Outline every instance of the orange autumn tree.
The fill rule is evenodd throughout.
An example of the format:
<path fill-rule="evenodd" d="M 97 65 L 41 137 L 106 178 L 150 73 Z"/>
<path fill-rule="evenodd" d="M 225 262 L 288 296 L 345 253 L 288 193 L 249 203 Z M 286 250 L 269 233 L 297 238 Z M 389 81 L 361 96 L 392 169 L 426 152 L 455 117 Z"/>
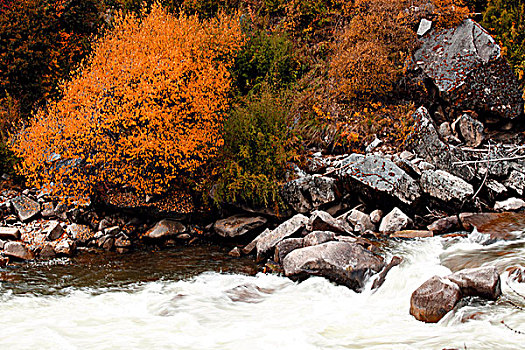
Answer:
<path fill-rule="evenodd" d="M 206 21 L 183 14 L 176 16 L 169 14 L 159 4 L 154 4 L 148 14 L 142 14 L 141 19 L 134 15 L 116 15 L 114 28 L 96 43 L 91 60 L 63 86 L 63 98 L 40 111 L 29 127 L 19 134 L 14 150 L 23 160 L 20 170 L 37 187 L 47 186 L 57 195 L 76 198 L 94 194 L 97 188 L 118 187 L 130 187 L 142 194 L 159 194 L 171 189 L 180 189 L 187 184 L 186 179 L 194 178 L 208 160 L 215 155 L 222 145 L 221 127 L 227 106 L 231 80 L 228 70 L 242 41 L 239 18 L 219 14 L 216 18 Z"/>

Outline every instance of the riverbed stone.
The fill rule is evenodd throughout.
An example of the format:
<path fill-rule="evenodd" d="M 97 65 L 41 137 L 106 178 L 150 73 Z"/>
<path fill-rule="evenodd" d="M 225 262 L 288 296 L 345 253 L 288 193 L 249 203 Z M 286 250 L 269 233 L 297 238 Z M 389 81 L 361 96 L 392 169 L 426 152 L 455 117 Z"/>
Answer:
<path fill-rule="evenodd" d="M 377 210 L 373 210 L 370 214 L 370 219 L 373 224 L 378 224 L 380 223 L 382 218 L 383 218 L 383 211 L 379 209 L 375 209 Z"/>
<path fill-rule="evenodd" d="M 147 231 L 144 236 L 145 238 L 154 239 L 163 239 L 180 234 L 186 231 L 186 227 L 178 221 L 167 219 L 163 219 L 157 223 L 154 227 Z"/>
<path fill-rule="evenodd" d="M 456 203 L 460 203 L 464 201 L 474 194 L 473 186 L 462 179 L 445 171 L 439 170 L 435 171 L 423 171 L 420 181 L 421 187 L 425 193 L 427 193 L 433 197 L 441 200 L 447 202 L 455 201 Z"/>
<path fill-rule="evenodd" d="M 432 231 L 420 230 L 404 230 L 400 231 L 397 231 L 391 234 L 390 233 L 390 237 L 395 238 L 405 238 L 409 239 L 420 238 L 424 238 L 433 237 L 433 235 Z"/>
<path fill-rule="evenodd" d="M 95 234 L 91 229 L 89 226 L 74 223 L 66 227 L 66 231 L 69 237 L 76 241 L 80 244 L 85 244 L 89 241 L 94 238 Z"/>
<path fill-rule="evenodd" d="M 336 176 L 350 191 L 354 191 L 366 197 L 372 201 L 382 200 L 386 196 L 396 199 L 406 204 L 412 204 L 420 198 L 421 194 L 419 186 L 416 181 L 392 161 L 384 157 L 375 154 L 371 155 L 353 154 L 333 164 L 337 169 Z"/>
<path fill-rule="evenodd" d="M 504 212 L 502 213 L 461 213 L 459 216 L 460 222 L 465 230 L 470 231 L 475 227 L 480 233 L 489 234 L 491 239 L 498 239 L 509 240 L 516 239 L 518 236 L 514 232 L 521 230 L 525 225 L 525 213 L 521 212 Z"/>
<path fill-rule="evenodd" d="M 450 216 L 439 219 L 435 221 L 431 224 L 427 226 L 427 229 L 435 234 L 442 234 L 461 229 L 461 225 L 457 216 Z"/>
<path fill-rule="evenodd" d="M 374 231 L 377 227 L 373 224 L 369 215 L 360 211 L 356 209 L 352 209 L 352 210 L 348 212 L 345 216 L 346 220 L 354 227 L 354 232 L 361 234 L 367 231 Z"/>
<path fill-rule="evenodd" d="M 313 231 L 304 237 L 303 241 L 304 247 L 312 246 L 321 244 L 326 242 L 333 241 L 335 238 L 335 234 L 334 232 L 326 231 Z"/>
<path fill-rule="evenodd" d="M 525 201 L 519 198 L 512 197 L 505 200 L 496 202 L 494 206 L 494 210 L 503 211 L 516 211 L 525 208 Z"/>
<path fill-rule="evenodd" d="M 273 230 L 259 237 L 256 243 L 257 256 L 257 260 L 260 261 L 267 255 L 269 251 L 273 249 L 280 241 L 297 233 L 304 229 L 310 219 L 302 214 L 297 214 L 291 218 L 278 226 Z"/>
<path fill-rule="evenodd" d="M 346 233 L 345 228 L 341 225 L 339 221 L 334 218 L 329 214 L 327 212 L 316 210 L 312 214 L 306 227 L 308 231 L 330 231 L 338 233 Z"/>
<path fill-rule="evenodd" d="M 397 231 L 401 231 L 405 229 L 410 227 L 413 223 L 411 219 L 398 208 L 396 207 L 382 219 L 381 223 L 378 230 L 382 233 L 392 233 Z"/>
<path fill-rule="evenodd" d="M 30 260 L 34 259 L 34 255 L 32 251 L 26 247 L 24 243 L 20 242 L 11 241 L 4 244 L 4 255 L 8 256 L 9 257 L 18 259 L 23 260 Z"/>
<path fill-rule="evenodd" d="M 468 296 L 478 296 L 486 299 L 495 300 L 501 295 L 501 283 L 500 276 L 497 270 L 493 265 L 489 267 L 485 267 L 466 269 L 457 272 L 446 277 L 459 286 L 463 297 Z"/>
<path fill-rule="evenodd" d="M 471 19 L 467 19 L 457 27 L 441 30 L 436 29 L 421 39 L 421 45 L 414 54 L 414 69 L 420 69 L 434 84 L 440 92 L 440 96 L 456 111 L 469 110 L 481 111 L 505 119 L 515 118 L 522 114 L 523 106 L 522 93 L 517 80 L 510 67 L 502 56 L 500 47 L 485 29 Z"/>
<path fill-rule="evenodd" d="M 74 241 L 70 239 L 60 241 L 57 245 L 55 245 L 54 249 L 57 255 L 71 257 L 69 256 L 75 255 L 74 254 L 76 250 L 76 245 Z"/>
<path fill-rule="evenodd" d="M 274 261 L 278 263 L 282 262 L 285 256 L 294 250 L 299 249 L 304 247 L 304 238 L 287 238 L 278 243 L 275 248 Z"/>
<path fill-rule="evenodd" d="M 384 266 L 384 262 L 382 258 L 373 254 L 358 244 L 337 241 L 333 241 L 317 245 L 294 250 L 285 256 L 282 263 L 285 275 L 291 278 L 298 279 L 304 278 L 312 275 L 324 277 L 331 281 L 345 286 L 356 291 L 361 291 L 365 284 L 366 279 L 372 274 L 380 271 Z"/>
<path fill-rule="evenodd" d="M 44 230 L 43 232 L 46 236 L 46 240 L 51 241 L 57 240 L 59 238 L 63 235 L 65 231 L 61 225 L 58 221 L 50 221 L 47 226 Z"/>
<path fill-rule="evenodd" d="M 0 227 L 0 237 L 1 239 L 12 240 L 19 240 L 21 236 L 20 230 L 18 228 L 14 227 Z"/>
<path fill-rule="evenodd" d="M 417 320 L 429 323 L 436 323 L 455 307 L 461 298 L 461 291 L 458 285 L 445 278 L 437 276 L 434 276 L 425 282 L 412 293 L 410 304 L 410 314 L 414 316 Z"/>
<path fill-rule="evenodd" d="M 384 284 L 387 275 L 393 267 L 398 266 L 403 260 L 404 259 L 398 256 L 393 256 L 391 260 L 381 271 L 378 275 L 373 284 L 372 287 L 373 290 L 378 288 L 382 286 Z"/>
<path fill-rule="evenodd" d="M 218 220 L 214 225 L 214 229 L 216 233 L 222 237 L 227 237 L 232 238 L 242 236 L 259 228 L 267 223 L 267 221 L 264 217 L 258 216 L 254 217 L 242 215 L 235 215 L 224 219 Z"/>
<path fill-rule="evenodd" d="M 46 243 L 42 248 L 39 253 L 39 258 L 48 259 L 54 258 L 56 255 L 56 253 L 51 243 Z"/>
<path fill-rule="evenodd" d="M 524 194 L 525 188 L 525 173 L 516 170 L 512 170 L 508 178 L 504 183 L 505 186 L 514 190 L 521 196 Z"/>
<path fill-rule="evenodd" d="M 41 208 L 39 203 L 35 201 L 24 195 L 22 195 L 12 199 L 11 202 L 16 213 L 21 221 L 28 221 L 33 218 L 40 213 Z"/>

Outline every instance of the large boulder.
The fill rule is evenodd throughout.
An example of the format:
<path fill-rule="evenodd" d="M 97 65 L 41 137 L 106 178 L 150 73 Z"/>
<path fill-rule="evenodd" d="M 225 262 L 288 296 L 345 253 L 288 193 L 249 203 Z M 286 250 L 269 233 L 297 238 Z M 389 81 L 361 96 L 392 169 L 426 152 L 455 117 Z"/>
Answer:
<path fill-rule="evenodd" d="M 263 232 L 256 240 L 257 260 L 261 261 L 280 241 L 297 233 L 301 230 L 304 229 L 309 219 L 305 216 L 301 214 L 297 214 L 277 227 L 273 230 L 268 232 Z"/>
<path fill-rule="evenodd" d="M 496 202 L 494 206 L 494 210 L 513 211 L 519 210 L 525 208 L 525 201 L 522 199 L 513 197 L 505 200 Z"/>
<path fill-rule="evenodd" d="M 372 200 L 378 200 L 383 199 L 385 195 L 395 198 L 405 204 L 412 204 L 420 198 L 421 194 L 417 182 L 398 166 L 390 160 L 377 155 L 367 155 L 353 154 L 333 164 L 336 169 L 336 176 L 348 187 L 352 190 L 364 195 Z"/>
<path fill-rule="evenodd" d="M 304 278 L 311 275 L 320 276 L 324 277 L 331 281 L 348 287 L 356 291 L 360 291 L 364 287 L 366 280 L 371 274 L 379 272 L 384 266 L 384 262 L 382 258 L 373 254 L 358 244 L 334 241 L 294 250 L 285 256 L 282 263 L 285 275 L 292 278 Z"/>
<path fill-rule="evenodd" d="M 457 27 L 439 31 L 435 30 L 421 39 L 421 45 L 414 55 L 414 64 L 432 81 L 439 91 L 441 96 L 457 111 L 466 110 L 474 110 L 492 114 L 505 119 L 511 119 L 520 115 L 523 111 L 523 102 L 518 82 L 510 67 L 502 56 L 500 47 L 490 35 L 478 23 L 468 19 Z"/>
<path fill-rule="evenodd" d="M 347 213 L 343 215 L 343 219 L 350 223 L 354 228 L 354 232 L 359 233 L 363 233 L 367 231 L 374 231 L 376 227 L 372 222 L 369 215 L 360 211 L 356 209 L 353 209 Z"/>
<path fill-rule="evenodd" d="M 292 251 L 304 247 L 304 238 L 287 238 L 278 243 L 275 248 L 274 261 L 278 263 L 283 261 L 284 257 Z"/>
<path fill-rule="evenodd" d="M 177 235 L 182 233 L 186 231 L 186 227 L 178 221 L 168 219 L 164 219 L 159 221 L 155 226 L 145 233 L 144 237 L 152 239 L 161 239 Z"/>
<path fill-rule="evenodd" d="M 312 213 L 307 226 L 308 231 L 330 231 L 338 233 L 345 233 L 346 231 L 343 225 L 329 214 L 325 212 L 317 210 Z"/>
<path fill-rule="evenodd" d="M 410 149 L 421 158 L 440 169 L 460 177 L 468 182 L 473 179 L 476 173 L 473 168 L 467 165 L 459 165 L 458 162 L 466 160 L 468 158 L 461 150 L 442 141 L 426 108 L 420 107 L 414 115 L 415 122 L 414 131 L 409 136 L 407 144 L 408 148 Z"/>
<path fill-rule="evenodd" d="M 494 267 L 479 267 L 481 268 L 465 269 L 457 272 L 446 277 L 459 286 L 462 296 L 478 296 L 486 299 L 495 300 L 501 295 L 501 284 L 500 277 L 496 268 Z"/>
<path fill-rule="evenodd" d="M 525 192 L 525 173 L 516 170 L 512 170 L 508 178 L 505 182 L 504 185 L 512 189 L 518 193 L 521 197 Z"/>
<path fill-rule="evenodd" d="M 0 237 L 1 239 L 12 240 L 19 240 L 21 236 L 20 230 L 18 228 L 14 227 L 0 227 Z"/>
<path fill-rule="evenodd" d="M 214 225 L 215 232 L 219 235 L 223 237 L 230 237 L 230 238 L 242 236 L 249 232 L 254 230 L 266 224 L 267 220 L 260 216 L 254 217 L 250 217 L 242 215 L 236 215 L 223 219 L 217 221 Z"/>
<path fill-rule="evenodd" d="M 410 314 L 412 315 L 418 320 L 429 323 L 436 323 L 455 307 L 461 298 L 461 291 L 458 285 L 457 285 L 446 278 L 435 276 L 425 282 L 412 293 L 410 303 Z"/>
<path fill-rule="evenodd" d="M 337 184 L 334 178 L 323 176 L 315 176 L 307 175 L 291 181 L 285 184 L 281 190 L 281 196 L 284 202 L 290 205 L 297 213 L 306 213 L 325 205 L 335 202 L 338 198 Z"/>
<path fill-rule="evenodd" d="M 35 217 L 40 212 L 41 208 L 39 203 L 31 199 L 24 195 L 22 195 L 12 199 L 11 202 L 16 213 L 21 221 L 27 221 Z"/>
<path fill-rule="evenodd" d="M 517 238 L 521 235 L 519 233 L 525 226 L 525 213 L 521 212 L 505 212 L 501 213 L 461 213 L 459 216 L 460 222 L 465 230 L 471 230 L 475 227 L 480 233 L 489 234 L 491 239 L 497 239 L 512 240 Z"/>
<path fill-rule="evenodd" d="M 434 171 L 428 170 L 423 172 L 420 181 L 421 187 L 425 193 L 444 202 L 451 202 L 460 203 L 464 201 L 474 194 L 473 186 L 462 179 L 447 172 L 440 170 Z"/>
<path fill-rule="evenodd" d="M 30 260 L 34 259 L 34 255 L 32 251 L 27 248 L 22 242 L 15 242 L 11 241 L 4 244 L 4 255 L 17 259 L 24 260 Z"/>
<path fill-rule="evenodd" d="M 335 233 L 327 231 L 313 231 L 304 237 L 303 242 L 303 244 L 305 247 L 318 245 L 327 242 L 335 240 Z"/>

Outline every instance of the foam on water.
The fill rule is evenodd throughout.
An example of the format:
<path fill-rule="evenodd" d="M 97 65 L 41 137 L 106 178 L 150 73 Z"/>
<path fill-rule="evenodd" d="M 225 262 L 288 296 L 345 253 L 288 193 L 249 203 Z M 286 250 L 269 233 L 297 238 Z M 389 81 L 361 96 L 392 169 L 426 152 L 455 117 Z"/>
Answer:
<path fill-rule="evenodd" d="M 190 279 L 129 284 L 119 290 L 98 288 L 72 288 L 64 294 L 53 295 L 13 294 L 1 289 L 0 310 L 0 348 L 5 349 L 364 349 L 441 349 L 445 348 L 490 349 L 522 349 L 525 342 L 525 336 L 514 333 L 501 324 L 502 319 L 509 325 L 525 331 L 525 312 L 512 307 L 506 300 L 524 303 L 506 284 L 507 272 L 502 274 L 504 296 L 498 302 L 487 302 L 474 299 L 463 303 L 437 324 L 425 324 L 414 319 L 409 313 L 411 293 L 423 282 L 434 275 L 446 276 L 451 270 L 441 264 L 444 259 L 452 268 L 455 261 L 467 260 L 481 252 L 506 250 L 504 245 L 514 245 L 508 254 L 484 261 L 477 265 L 489 265 L 497 262 L 502 266 L 519 262 L 525 264 L 524 243 L 509 242 L 488 246 L 473 242 L 472 237 L 458 240 L 453 244 L 444 246 L 441 237 L 400 243 L 392 247 L 390 253 L 404 256 L 404 262 L 391 270 L 384 285 L 377 291 L 366 290 L 362 293 L 356 293 L 345 287 L 334 285 L 321 278 L 311 278 L 301 283 L 295 283 L 284 277 L 261 274 L 250 276 L 237 274 L 203 273 Z M 511 281 L 512 288 L 525 295 L 525 285 Z"/>

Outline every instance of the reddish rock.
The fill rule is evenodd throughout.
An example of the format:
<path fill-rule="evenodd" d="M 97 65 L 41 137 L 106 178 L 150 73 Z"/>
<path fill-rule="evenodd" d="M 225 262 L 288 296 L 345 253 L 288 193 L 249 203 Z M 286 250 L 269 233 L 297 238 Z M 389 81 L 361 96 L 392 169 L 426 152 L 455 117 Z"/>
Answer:
<path fill-rule="evenodd" d="M 503 212 L 505 213 L 462 213 L 459 217 L 462 224 L 465 230 L 469 231 L 476 227 L 479 233 L 490 234 L 491 239 L 501 239 L 508 240 L 516 238 L 512 233 L 514 231 L 523 229 L 525 226 L 525 213 Z"/>
<path fill-rule="evenodd" d="M 462 296 L 478 296 L 486 299 L 495 300 L 501 295 L 501 284 L 500 277 L 496 268 L 494 267 L 479 267 L 481 268 L 465 269 L 460 271 L 446 277 L 459 286 L 462 294 Z"/>
<path fill-rule="evenodd" d="M 410 307 L 410 314 L 414 316 L 417 320 L 429 323 L 436 323 L 455 307 L 457 303 L 461 298 L 461 292 L 459 286 L 445 278 L 435 276 L 425 282 L 412 293 Z"/>
<path fill-rule="evenodd" d="M 56 253 L 52 245 L 48 243 L 44 245 L 39 254 L 39 257 L 42 258 L 48 259 L 52 258 L 56 256 Z"/>
<path fill-rule="evenodd" d="M 435 221 L 431 224 L 427 226 L 428 230 L 432 231 L 434 235 L 435 234 L 443 234 L 449 232 L 458 230 L 461 228 L 458 217 L 456 216 L 448 216 L 450 217 L 445 217 L 437 220 Z"/>
<path fill-rule="evenodd" d="M 431 231 L 417 230 L 405 230 L 403 231 L 398 231 L 390 235 L 390 237 L 395 238 L 411 238 L 409 239 L 416 238 L 420 238 L 433 237 L 433 233 Z"/>
<path fill-rule="evenodd" d="M 171 236 L 175 236 L 182 233 L 186 231 L 186 227 L 181 223 L 177 221 L 166 219 L 160 221 L 151 229 L 143 236 L 152 239 L 157 239 L 166 238 Z"/>
<path fill-rule="evenodd" d="M 43 233 L 46 235 L 46 239 L 50 241 L 53 241 L 58 239 L 62 236 L 65 231 L 64 230 L 58 221 L 51 221 L 46 228 Z"/>
<path fill-rule="evenodd" d="M 228 254 L 229 256 L 236 257 L 240 257 L 241 255 L 241 249 L 238 247 L 234 247 Z"/>
<path fill-rule="evenodd" d="M 10 240 L 19 240 L 21 236 L 20 232 L 18 228 L 10 227 L 0 227 L 0 238 Z"/>

